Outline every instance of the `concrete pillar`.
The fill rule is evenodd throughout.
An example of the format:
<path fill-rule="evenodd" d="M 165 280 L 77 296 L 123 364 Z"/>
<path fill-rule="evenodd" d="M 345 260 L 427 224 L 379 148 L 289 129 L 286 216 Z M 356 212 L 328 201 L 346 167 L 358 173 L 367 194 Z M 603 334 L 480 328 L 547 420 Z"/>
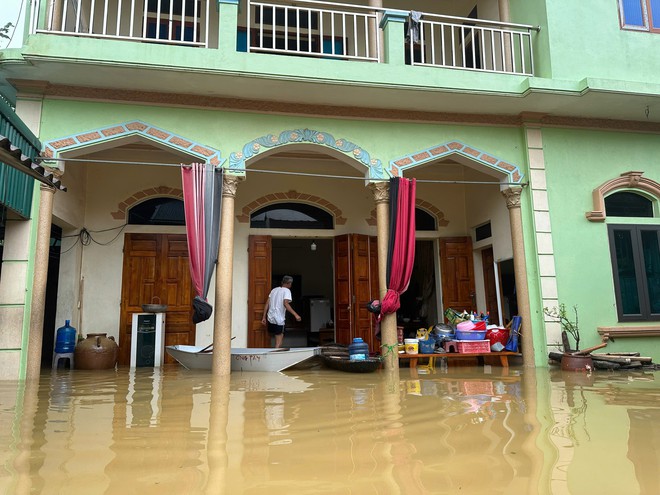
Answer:
<path fill-rule="evenodd" d="M 55 189 L 42 183 L 40 190 L 39 214 L 37 228 L 36 248 L 32 297 L 28 349 L 28 358 L 26 376 L 28 380 L 38 379 L 40 374 L 42 346 L 45 305 L 51 230 L 53 200 Z"/>
<path fill-rule="evenodd" d="M 405 41 L 404 24 L 407 19 L 407 15 L 397 11 L 385 11 L 381 20 L 380 25 L 383 30 L 383 40 L 384 48 L 382 56 L 385 63 L 402 66 L 405 65 L 405 52 L 406 46 Z"/>
<path fill-rule="evenodd" d="M 505 196 L 509 214 L 511 230 L 516 288 L 517 294 L 518 312 L 522 319 L 521 337 L 522 343 L 523 364 L 527 367 L 535 367 L 535 362 L 531 316 L 524 244 L 522 220 L 520 204 L 522 187 L 510 187 L 501 192 Z"/>
<path fill-rule="evenodd" d="M 62 25 L 63 19 L 63 0 L 53 0 L 53 4 L 52 17 L 50 21 L 49 30 L 58 31 L 63 31 L 65 26 Z"/>
<path fill-rule="evenodd" d="M 372 57 L 378 50 L 379 56 L 379 62 L 382 61 L 384 47 L 382 37 L 378 43 L 378 33 L 381 15 L 379 14 L 383 7 L 382 0 L 369 0 L 368 5 L 375 8 L 374 12 L 377 16 L 378 22 L 374 25 L 369 24 L 369 53 Z"/>
<path fill-rule="evenodd" d="M 238 20 L 239 0 L 218 0 L 219 30 L 218 50 L 222 56 L 236 53 L 237 43 L 237 32 Z"/>
<path fill-rule="evenodd" d="M 511 46 L 512 42 L 511 35 L 506 35 L 508 36 L 504 36 L 505 70 L 508 71 L 512 70 L 513 65 L 512 54 L 512 48 Z M 509 4 L 509 0 L 499 0 L 498 4 L 499 10 L 499 17 L 501 22 L 511 22 Z"/>
<path fill-rule="evenodd" d="M 380 182 L 374 182 L 370 184 L 376 205 L 377 225 L 378 263 L 379 271 L 379 290 L 380 300 L 383 300 L 387 292 L 387 260 L 389 240 L 389 182 L 382 181 Z M 388 356 L 385 360 L 385 369 L 398 369 L 398 343 L 396 323 L 396 313 L 392 313 L 384 316 L 381 321 L 381 336 L 382 354 Z"/>
<path fill-rule="evenodd" d="M 213 355 L 212 375 L 230 375 L 232 312 L 233 260 L 235 196 L 241 178 L 237 176 L 225 175 L 223 181 L 221 221 L 218 260 L 216 267 L 215 305 L 214 314 Z"/>

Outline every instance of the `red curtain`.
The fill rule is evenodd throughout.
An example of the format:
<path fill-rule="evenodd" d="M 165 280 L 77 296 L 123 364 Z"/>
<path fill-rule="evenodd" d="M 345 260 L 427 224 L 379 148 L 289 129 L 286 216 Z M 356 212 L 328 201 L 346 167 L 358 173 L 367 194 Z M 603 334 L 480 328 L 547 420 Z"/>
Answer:
<path fill-rule="evenodd" d="M 390 182 L 390 247 L 388 255 L 388 290 L 381 304 L 381 314 L 393 313 L 400 308 L 400 295 L 407 290 L 412 273 L 415 255 L 415 217 L 416 179 L 393 178 Z"/>
<path fill-rule="evenodd" d="M 205 165 L 200 163 L 193 163 L 192 165 L 181 167 L 187 238 L 189 251 L 190 272 L 193 286 L 197 295 L 204 297 L 204 279 L 206 255 L 204 202 L 206 183 Z"/>

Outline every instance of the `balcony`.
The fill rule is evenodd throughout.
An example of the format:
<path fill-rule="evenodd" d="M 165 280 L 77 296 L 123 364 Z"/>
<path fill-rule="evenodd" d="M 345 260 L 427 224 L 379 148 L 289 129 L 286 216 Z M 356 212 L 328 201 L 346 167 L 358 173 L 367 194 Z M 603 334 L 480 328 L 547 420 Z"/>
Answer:
<path fill-rule="evenodd" d="M 385 63 L 530 76 L 534 75 L 533 44 L 534 26 L 479 19 L 475 9 L 466 17 L 450 15 L 446 12 L 422 13 L 352 4 L 305 0 L 272 0 L 268 1 L 246 0 L 236 16 L 234 51 L 266 53 L 287 56 L 310 57 L 381 64 Z M 210 6 L 218 0 L 33 0 L 31 32 L 35 33 L 132 41 L 143 43 L 165 44 L 223 50 L 222 38 L 229 34 L 221 28 L 222 2 L 218 11 Z M 395 19 L 400 27 L 394 30 L 388 19 Z"/>

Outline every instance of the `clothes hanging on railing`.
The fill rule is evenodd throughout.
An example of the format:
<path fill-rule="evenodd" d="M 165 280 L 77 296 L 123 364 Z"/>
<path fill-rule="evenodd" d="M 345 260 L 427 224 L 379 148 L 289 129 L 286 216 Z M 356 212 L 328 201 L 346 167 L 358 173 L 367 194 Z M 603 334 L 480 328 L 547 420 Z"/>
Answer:
<path fill-rule="evenodd" d="M 411 11 L 409 15 L 408 27 L 407 40 L 408 42 L 419 43 L 420 41 L 420 24 L 421 18 L 423 14 L 417 11 Z"/>

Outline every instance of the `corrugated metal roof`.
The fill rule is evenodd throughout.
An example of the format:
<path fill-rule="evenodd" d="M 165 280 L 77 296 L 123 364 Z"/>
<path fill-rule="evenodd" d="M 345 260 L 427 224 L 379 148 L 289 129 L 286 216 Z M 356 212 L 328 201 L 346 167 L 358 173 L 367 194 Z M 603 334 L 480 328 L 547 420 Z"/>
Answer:
<path fill-rule="evenodd" d="M 62 191 L 66 191 L 66 187 L 63 186 L 60 180 L 54 174 L 44 167 L 36 163 L 28 156 L 24 155 L 20 148 L 14 146 L 9 138 L 0 133 L 0 161 L 13 168 L 17 169 L 43 183 Z"/>

